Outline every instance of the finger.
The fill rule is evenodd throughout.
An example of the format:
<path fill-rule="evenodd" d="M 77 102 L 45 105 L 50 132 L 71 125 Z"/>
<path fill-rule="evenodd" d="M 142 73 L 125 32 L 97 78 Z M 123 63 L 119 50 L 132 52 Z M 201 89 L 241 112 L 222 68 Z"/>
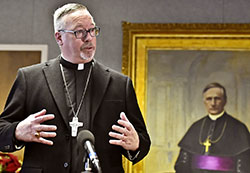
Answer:
<path fill-rule="evenodd" d="M 114 130 L 117 132 L 118 132 L 122 134 L 126 133 L 126 129 L 122 127 L 115 125 L 113 125 L 112 128 Z"/>
<path fill-rule="evenodd" d="M 133 126 L 128 119 L 125 113 L 123 112 L 121 112 L 120 115 L 121 120 L 118 120 L 118 123 L 123 126 L 127 128 L 129 132 L 131 129 L 132 131 Z"/>
<path fill-rule="evenodd" d="M 39 123 L 39 124 L 49 120 L 51 120 L 55 118 L 54 114 L 45 114 L 47 115 L 43 115 L 36 118 L 35 122 Z"/>
<path fill-rule="evenodd" d="M 123 131 L 124 134 L 127 133 L 127 132 L 132 130 L 133 128 L 132 124 L 129 122 L 122 120 L 118 120 L 118 124 L 122 126 L 123 126 L 124 132 Z"/>
<path fill-rule="evenodd" d="M 117 133 L 113 132 L 109 132 L 109 136 L 120 140 L 124 140 L 124 135 Z"/>
<path fill-rule="evenodd" d="M 131 126 L 130 124 L 132 123 L 122 120 L 118 120 L 118 124 L 126 128 L 131 129 L 130 125 Z"/>
<path fill-rule="evenodd" d="M 57 130 L 57 126 L 53 125 L 40 125 L 37 127 L 37 131 L 56 131 Z"/>
<path fill-rule="evenodd" d="M 123 112 L 120 113 L 120 118 L 125 121 L 129 122 L 128 118 L 127 118 L 125 113 Z"/>
<path fill-rule="evenodd" d="M 124 144 L 125 143 L 120 140 L 115 140 L 111 139 L 113 140 L 109 140 L 109 143 L 115 145 L 123 146 Z"/>
<path fill-rule="evenodd" d="M 41 137 L 40 137 L 37 142 L 47 145 L 53 145 L 53 141 L 45 139 Z"/>
<path fill-rule="evenodd" d="M 51 138 L 56 137 L 57 134 L 54 132 L 47 132 L 41 131 L 40 133 L 40 137 L 47 138 Z"/>
<path fill-rule="evenodd" d="M 46 114 L 46 109 L 42 109 L 42 110 L 34 114 L 33 114 L 36 119 L 38 117 Z"/>

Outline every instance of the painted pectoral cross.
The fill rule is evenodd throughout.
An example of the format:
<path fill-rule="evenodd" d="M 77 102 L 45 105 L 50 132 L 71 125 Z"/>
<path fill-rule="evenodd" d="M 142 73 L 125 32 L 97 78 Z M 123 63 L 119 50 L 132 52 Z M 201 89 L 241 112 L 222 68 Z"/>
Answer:
<path fill-rule="evenodd" d="M 205 153 L 208 153 L 209 149 L 209 148 L 211 145 L 210 140 L 209 142 L 209 138 L 207 138 L 205 142 L 203 142 L 204 147 L 205 145 Z"/>
<path fill-rule="evenodd" d="M 69 122 L 69 124 L 71 127 L 71 133 L 72 137 L 76 137 L 77 135 L 78 127 L 84 126 L 83 125 L 83 123 L 78 121 L 78 117 L 73 117 L 72 122 Z"/>

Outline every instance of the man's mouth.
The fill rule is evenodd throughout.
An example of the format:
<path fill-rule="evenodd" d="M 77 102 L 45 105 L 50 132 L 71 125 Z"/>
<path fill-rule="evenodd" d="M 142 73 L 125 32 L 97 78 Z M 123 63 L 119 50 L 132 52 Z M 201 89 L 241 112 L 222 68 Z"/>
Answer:
<path fill-rule="evenodd" d="M 88 51 L 94 50 L 94 47 L 92 46 L 83 46 L 82 48 L 81 46 L 81 51 L 85 50 Z"/>
<path fill-rule="evenodd" d="M 92 47 L 85 47 L 84 49 L 90 50 L 94 48 Z"/>

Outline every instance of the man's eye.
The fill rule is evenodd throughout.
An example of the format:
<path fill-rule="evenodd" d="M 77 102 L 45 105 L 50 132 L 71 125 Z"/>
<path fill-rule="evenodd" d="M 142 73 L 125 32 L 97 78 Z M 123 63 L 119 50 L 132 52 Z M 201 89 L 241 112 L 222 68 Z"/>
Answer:
<path fill-rule="evenodd" d="M 84 32 L 84 30 L 80 30 L 76 31 L 76 34 L 83 34 Z"/>

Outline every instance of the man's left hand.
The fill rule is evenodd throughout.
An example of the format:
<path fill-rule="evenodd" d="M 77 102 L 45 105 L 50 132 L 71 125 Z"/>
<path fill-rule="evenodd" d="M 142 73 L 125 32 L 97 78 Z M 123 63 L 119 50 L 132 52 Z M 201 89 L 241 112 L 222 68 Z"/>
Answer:
<path fill-rule="evenodd" d="M 114 138 L 116 139 L 111 139 L 109 142 L 110 144 L 122 146 L 124 149 L 132 151 L 136 151 L 139 147 L 139 137 L 134 127 L 129 121 L 126 116 L 124 112 L 121 112 L 120 115 L 120 119 L 118 120 L 118 124 L 121 126 L 115 125 L 113 125 L 112 128 L 115 132 L 109 132 L 109 136 Z"/>

